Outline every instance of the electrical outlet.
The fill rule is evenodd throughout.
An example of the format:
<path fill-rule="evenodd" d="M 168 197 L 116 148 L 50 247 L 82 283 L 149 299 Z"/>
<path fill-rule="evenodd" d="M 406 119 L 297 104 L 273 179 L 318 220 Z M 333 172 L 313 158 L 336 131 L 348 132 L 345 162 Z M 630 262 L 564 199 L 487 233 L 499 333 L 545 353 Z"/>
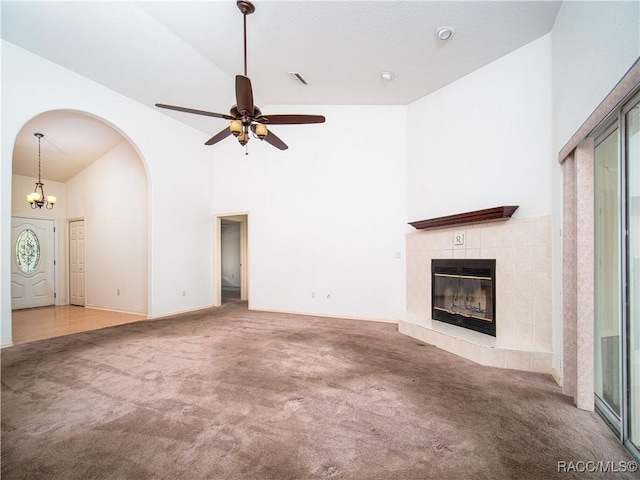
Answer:
<path fill-rule="evenodd" d="M 311 294 L 311 298 L 316 298 L 316 296 L 315 292 L 312 291 Z"/>
<path fill-rule="evenodd" d="M 183 289 L 182 294 L 183 297 L 186 296 L 186 290 L 184 290 Z"/>

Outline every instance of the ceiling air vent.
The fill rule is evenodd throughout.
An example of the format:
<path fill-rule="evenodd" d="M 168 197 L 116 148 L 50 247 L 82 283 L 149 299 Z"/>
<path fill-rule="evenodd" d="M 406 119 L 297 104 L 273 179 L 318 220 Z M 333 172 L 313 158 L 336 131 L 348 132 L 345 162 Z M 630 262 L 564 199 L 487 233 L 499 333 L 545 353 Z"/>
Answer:
<path fill-rule="evenodd" d="M 290 75 L 298 82 L 302 85 L 306 86 L 309 83 L 297 72 L 290 72 Z"/>

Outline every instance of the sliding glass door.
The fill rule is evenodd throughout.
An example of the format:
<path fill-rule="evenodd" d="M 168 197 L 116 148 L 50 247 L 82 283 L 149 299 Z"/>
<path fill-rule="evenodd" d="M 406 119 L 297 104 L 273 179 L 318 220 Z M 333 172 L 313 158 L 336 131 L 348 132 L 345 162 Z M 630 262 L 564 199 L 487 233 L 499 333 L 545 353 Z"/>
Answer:
<path fill-rule="evenodd" d="M 609 420 L 619 431 L 620 425 L 622 391 L 621 378 L 621 344 L 620 237 L 619 218 L 620 206 L 619 129 L 615 126 L 596 140 L 594 160 L 595 194 L 595 320 L 595 386 L 597 398 L 605 405 Z"/>
<path fill-rule="evenodd" d="M 626 227 L 627 231 L 626 252 L 626 277 L 628 287 L 626 293 L 626 312 L 628 332 L 628 356 L 627 360 L 628 376 L 628 439 L 636 448 L 640 448 L 640 101 L 630 104 L 628 109 L 624 109 L 625 135 L 624 148 L 625 152 L 626 176 Z"/>
<path fill-rule="evenodd" d="M 595 390 L 597 410 L 610 425 L 630 452 L 640 460 L 640 92 L 619 109 L 606 130 L 600 132 L 595 141 L 594 162 L 595 226 L 595 319 L 594 332 Z"/>

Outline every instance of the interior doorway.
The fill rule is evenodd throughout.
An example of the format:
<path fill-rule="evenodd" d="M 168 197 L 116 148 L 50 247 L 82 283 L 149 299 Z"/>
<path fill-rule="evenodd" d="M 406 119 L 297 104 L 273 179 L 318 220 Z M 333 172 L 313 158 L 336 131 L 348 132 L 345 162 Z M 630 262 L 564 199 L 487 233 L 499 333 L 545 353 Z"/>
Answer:
<path fill-rule="evenodd" d="M 229 215 L 220 215 L 216 217 L 216 246 L 215 259 L 216 289 L 215 302 L 216 306 L 239 301 L 248 301 L 249 297 L 248 292 L 248 214 L 231 214 Z"/>
<path fill-rule="evenodd" d="M 110 312 L 127 313 L 146 317 L 151 305 L 149 260 L 150 242 L 150 214 L 148 173 L 143 157 L 134 143 L 114 125 L 90 113 L 66 110 L 54 110 L 44 112 L 28 120 L 16 135 L 12 154 L 11 217 L 37 218 L 56 226 L 55 235 L 40 237 L 39 229 L 31 226 L 21 239 L 24 272 L 20 274 L 27 282 L 12 273 L 12 308 L 73 304 Z M 33 191 L 38 174 L 39 143 L 34 141 L 34 132 L 45 132 L 42 141 L 42 178 L 46 192 L 57 196 L 56 208 L 33 210 L 24 195 Z M 42 252 L 39 265 L 29 259 L 35 259 L 37 244 L 43 249 L 49 236 L 53 244 L 51 256 Z M 39 275 L 46 262 L 52 262 L 56 260 L 51 281 Z M 9 316 L 2 319 L 3 329 L 13 331 L 15 323 Z M 16 237 L 7 247 L 15 265 Z M 24 302 L 21 296 L 30 294 L 39 298 L 37 304 Z M 43 330 L 39 333 L 46 334 L 47 325 L 34 323 L 31 328 Z M 105 201 L 103 191 L 128 193 L 112 195 Z M 68 321 L 81 322 L 75 315 Z"/>

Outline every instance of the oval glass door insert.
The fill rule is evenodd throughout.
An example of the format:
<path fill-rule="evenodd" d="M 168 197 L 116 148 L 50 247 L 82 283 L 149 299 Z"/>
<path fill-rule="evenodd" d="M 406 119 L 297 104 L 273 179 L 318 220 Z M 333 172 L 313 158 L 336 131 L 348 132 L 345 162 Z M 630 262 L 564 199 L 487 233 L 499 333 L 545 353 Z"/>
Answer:
<path fill-rule="evenodd" d="M 15 253 L 16 257 L 16 261 L 19 268 L 23 273 L 32 273 L 37 269 L 40 259 L 40 246 L 36 233 L 29 229 L 24 229 L 19 235 L 16 241 L 16 249 Z"/>

